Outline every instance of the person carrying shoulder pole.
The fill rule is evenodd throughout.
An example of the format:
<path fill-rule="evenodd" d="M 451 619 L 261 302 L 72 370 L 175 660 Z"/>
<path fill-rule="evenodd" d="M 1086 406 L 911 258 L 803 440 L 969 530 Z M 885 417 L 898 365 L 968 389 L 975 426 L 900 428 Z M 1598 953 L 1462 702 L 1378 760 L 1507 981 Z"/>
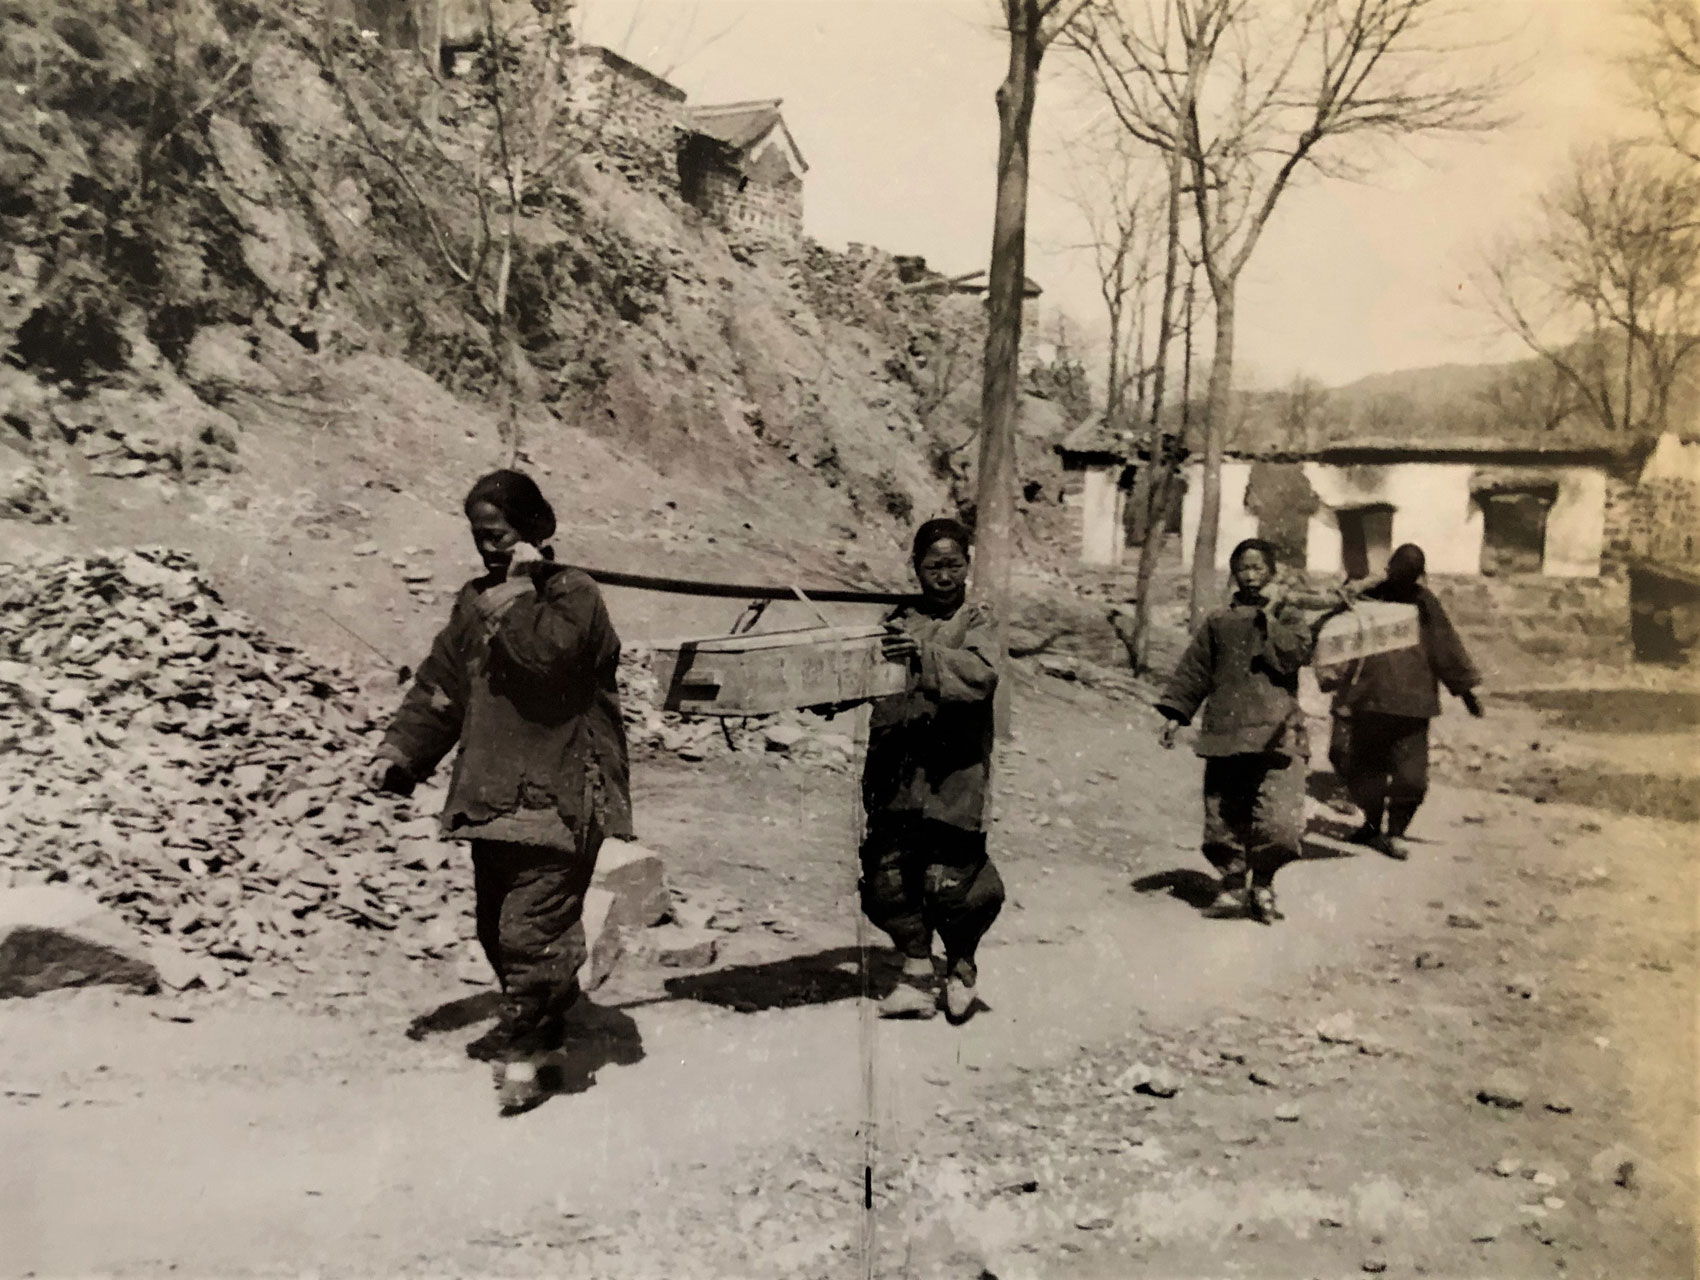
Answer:
<path fill-rule="evenodd" d="M 998 681 L 996 622 L 988 605 L 965 602 L 971 535 L 955 520 L 930 520 L 919 528 L 913 544 L 913 566 L 923 594 L 919 604 L 901 606 L 888 617 L 882 653 L 909 668 L 906 691 L 873 703 L 862 786 L 867 827 L 861 850 L 861 908 L 869 921 L 887 933 L 903 957 L 902 977 L 878 1009 L 883 1017 L 931 1018 L 941 1001 L 951 1022 L 965 1021 L 975 1010 L 977 995 L 976 947 L 1000 912 L 1005 889 L 987 854 L 984 820 L 994 742 L 992 698 Z M 931 947 L 935 933 L 943 945 L 946 965 L 944 991 L 939 994 Z"/>
<path fill-rule="evenodd" d="M 1275 580 L 1277 553 L 1269 542 L 1250 538 L 1236 546 L 1228 559 L 1235 589 L 1231 603 L 1208 616 L 1181 657 L 1156 707 L 1166 719 L 1159 741 L 1172 749 L 1178 732 L 1203 708 L 1203 719 L 1195 750 L 1205 760 L 1203 853 L 1221 877 L 1218 895 L 1205 913 L 1214 918 L 1249 917 L 1267 925 L 1280 917 L 1272 882 L 1279 868 L 1302 855 L 1308 736 L 1298 700 L 1298 674 L 1314 652 L 1316 625 L 1308 624 Z"/>
<path fill-rule="evenodd" d="M 627 747 L 616 681 L 621 645 L 597 586 L 584 572 L 556 563 L 547 541 L 557 531 L 555 513 L 529 476 L 506 469 L 483 476 L 462 504 L 486 574 L 467 582 L 393 719 L 368 773 L 372 787 L 407 793 L 458 746 L 441 825 L 445 838 L 471 842 L 478 937 L 502 988 L 499 1025 L 468 1047 L 469 1054 L 496 1062 L 498 1098 L 504 1113 L 525 1111 L 548 1096 L 539 1072 L 563 1046 L 567 1013 L 580 996 L 577 974 L 587 955 L 583 910 L 603 838 L 632 836 Z"/>
<path fill-rule="evenodd" d="M 1426 559 L 1420 546 L 1405 543 L 1392 553 L 1382 581 L 1362 591 L 1363 598 L 1414 605 L 1418 613 L 1419 645 L 1364 657 L 1333 692 L 1330 762 L 1363 815 L 1363 824 L 1350 838 L 1399 861 L 1408 858 L 1404 837 L 1427 791 L 1429 722 L 1440 713 L 1439 686 L 1444 685 L 1477 718 L 1484 712 L 1476 691 L 1481 678 L 1437 596 L 1425 585 Z"/>

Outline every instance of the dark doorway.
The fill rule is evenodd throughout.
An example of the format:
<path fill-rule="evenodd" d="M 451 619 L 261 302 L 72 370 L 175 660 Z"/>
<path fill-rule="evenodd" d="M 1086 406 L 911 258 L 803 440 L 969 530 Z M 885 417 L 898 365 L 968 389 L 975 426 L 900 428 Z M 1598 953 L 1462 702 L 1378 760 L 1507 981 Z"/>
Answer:
<path fill-rule="evenodd" d="M 1342 539 L 1342 564 L 1348 579 L 1361 579 L 1369 577 L 1373 569 L 1380 570 L 1392 550 L 1392 527 L 1394 508 L 1386 503 L 1362 507 L 1343 509 L 1336 513 Z"/>

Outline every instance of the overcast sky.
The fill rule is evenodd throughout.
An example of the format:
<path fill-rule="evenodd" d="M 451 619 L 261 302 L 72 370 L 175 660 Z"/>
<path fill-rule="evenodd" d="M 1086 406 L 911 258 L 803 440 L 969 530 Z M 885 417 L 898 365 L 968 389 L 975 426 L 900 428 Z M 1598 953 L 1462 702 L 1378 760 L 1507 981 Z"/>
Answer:
<path fill-rule="evenodd" d="M 1491 137 L 1424 142 L 1417 154 L 1402 152 L 1364 184 L 1313 179 L 1284 198 L 1241 285 L 1238 351 L 1242 382 L 1272 386 L 1303 373 L 1335 385 L 1377 371 L 1518 355 L 1476 312 L 1457 303 L 1472 261 L 1488 239 L 1514 224 L 1572 147 L 1621 119 L 1621 83 L 1606 55 L 1625 38 L 1617 0 L 1482 0 L 1484 14 L 1526 72 L 1512 103 L 1518 122 Z M 919 253 L 946 273 L 983 269 L 989 253 L 997 132 L 993 95 L 1007 58 L 994 0 L 582 0 L 582 35 L 669 77 L 699 103 L 781 97 L 786 121 L 809 163 L 805 200 L 807 233 L 831 248 L 859 240 L 898 253 Z M 1085 234 L 1069 201 L 1060 140 L 1078 132 L 1092 106 L 1065 57 L 1052 52 L 1040 91 L 1028 268 L 1052 303 L 1086 326 L 1102 326 L 1090 255 L 1077 248 Z"/>

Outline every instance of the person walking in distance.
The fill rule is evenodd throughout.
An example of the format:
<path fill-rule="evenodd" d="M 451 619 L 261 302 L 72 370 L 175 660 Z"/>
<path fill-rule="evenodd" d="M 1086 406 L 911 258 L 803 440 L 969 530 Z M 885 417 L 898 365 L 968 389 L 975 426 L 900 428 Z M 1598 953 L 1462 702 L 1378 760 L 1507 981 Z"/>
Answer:
<path fill-rule="evenodd" d="M 547 1095 L 538 1070 L 563 1043 L 566 1013 L 579 996 L 577 972 L 587 956 L 582 910 L 604 836 L 631 836 L 627 746 L 616 682 L 620 643 L 597 586 L 585 573 L 555 563 L 547 541 L 556 532 L 556 516 L 534 482 L 522 473 L 504 469 L 482 477 L 470 490 L 463 505 L 485 573 L 466 584 L 385 734 L 370 773 L 374 787 L 407 793 L 459 743 L 441 823 L 446 838 L 470 841 L 476 901 L 477 936 L 503 990 L 498 1025 L 467 1052 L 497 1062 L 498 1099 L 507 1113 L 527 1109 Z"/>
<path fill-rule="evenodd" d="M 1480 717 L 1484 710 L 1475 691 L 1481 679 L 1440 601 L 1425 584 L 1426 560 L 1420 546 L 1405 543 L 1392 553 L 1382 581 L 1363 591 L 1364 598 L 1415 605 L 1419 618 L 1419 645 L 1368 656 L 1327 681 L 1334 687 L 1330 762 L 1364 817 L 1362 825 L 1350 838 L 1400 861 L 1409 857 L 1404 837 L 1427 791 L 1429 723 L 1440 711 L 1440 685 L 1459 698 L 1472 716 Z"/>
<path fill-rule="evenodd" d="M 1231 603 L 1208 616 L 1184 652 L 1155 708 L 1167 719 L 1159 741 L 1172 749 L 1178 732 L 1203 708 L 1203 719 L 1195 750 L 1205 761 L 1203 854 L 1220 876 L 1220 891 L 1205 913 L 1216 918 L 1250 917 L 1266 924 L 1280 918 L 1272 882 L 1280 867 L 1301 856 L 1309 740 L 1297 696 L 1298 675 L 1313 653 L 1315 632 L 1274 581 L 1278 557 L 1270 543 L 1251 538 L 1237 545 L 1228 559 L 1235 589 Z"/>
<path fill-rule="evenodd" d="M 919 604 L 900 606 L 888 619 L 882 646 L 885 657 L 908 666 L 907 690 L 873 704 L 862 786 L 867 827 L 860 854 L 862 910 L 870 921 L 887 933 L 904 958 L 901 979 L 878 1010 L 883 1017 L 932 1017 L 940 1002 L 931 944 L 936 933 L 945 951 L 944 1008 L 953 1023 L 969 1018 L 977 1004 L 976 947 L 998 915 L 1005 897 L 1002 882 L 987 853 L 984 818 L 994 740 L 993 695 L 998 679 L 995 617 L 985 604 L 965 602 L 971 535 L 958 521 L 943 519 L 924 522 L 913 541 L 912 562 L 922 591 Z"/>

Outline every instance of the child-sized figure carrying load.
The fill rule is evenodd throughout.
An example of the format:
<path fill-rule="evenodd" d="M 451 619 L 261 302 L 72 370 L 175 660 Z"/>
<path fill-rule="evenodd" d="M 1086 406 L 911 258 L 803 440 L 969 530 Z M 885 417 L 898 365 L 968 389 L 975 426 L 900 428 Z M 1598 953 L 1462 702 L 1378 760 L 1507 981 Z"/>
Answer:
<path fill-rule="evenodd" d="M 913 565 L 923 593 L 920 604 L 901 607 L 888 618 L 883 654 L 910 667 L 907 690 L 874 703 L 862 787 L 868 826 L 861 852 L 862 906 L 867 919 L 888 933 L 904 958 L 902 980 L 879 1008 L 886 1017 L 931 1017 L 940 1001 L 930 947 L 937 933 L 947 960 L 943 1003 L 951 1021 L 965 1020 L 976 1006 L 976 947 L 1002 908 L 1004 887 L 988 856 L 983 823 L 994 740 L 993 695 L 998 679 L 995 617 L 984 603 L 965 603 L 970 534 L 954 519 L 923 523 L 913 543 Z"/>
<path fill-rule="evenodd" d="M 1325 681 L 1319 667 L 1319 684 L 1334 694 L 1330 762 L 1362 812 L 1363 824 L 1351 838 L 1399 861 L 1408 857 L 1404 836 L 1428 789 L 1429 722 L 1440 713 L 1440 686 L 1459 698 L 1473 717 L 1484 713 L 1476 691 L 1481 677 L 1439 600 L 1425 584 L 1426 557 L 1416 544 L 1403 544 L 1392 553 L 1382 581 L 1363 590 L 1364 598 L 1414 605 L 1418 613 L 1419 645 L 1368 656 Z"/>
<path fill-rule="evenodd" d="M 1274 547 L 1259 539 L 1239 543 L 1229 558 L 1236 593 L 1229 605 L 1211 614 L 1191 640 L 1156 707 L 1168 719 L 1161 736 L 1163 747 L 1173 747 L 1177 731 L 1204 708 L 1195 750 L 1205 760 L 1203 853 L 1221 876 L 1218 896 L 1205 913 L 1219 918 L 1248 916 L 1267 924 L 1279 918 L 1272 882 L 1278 868 L 1301 856 L 1309 740 L 1297 696 L 1299 671 L 1313 655 L 1315 630 L 1273 581 L 1278 563 Z"/>

